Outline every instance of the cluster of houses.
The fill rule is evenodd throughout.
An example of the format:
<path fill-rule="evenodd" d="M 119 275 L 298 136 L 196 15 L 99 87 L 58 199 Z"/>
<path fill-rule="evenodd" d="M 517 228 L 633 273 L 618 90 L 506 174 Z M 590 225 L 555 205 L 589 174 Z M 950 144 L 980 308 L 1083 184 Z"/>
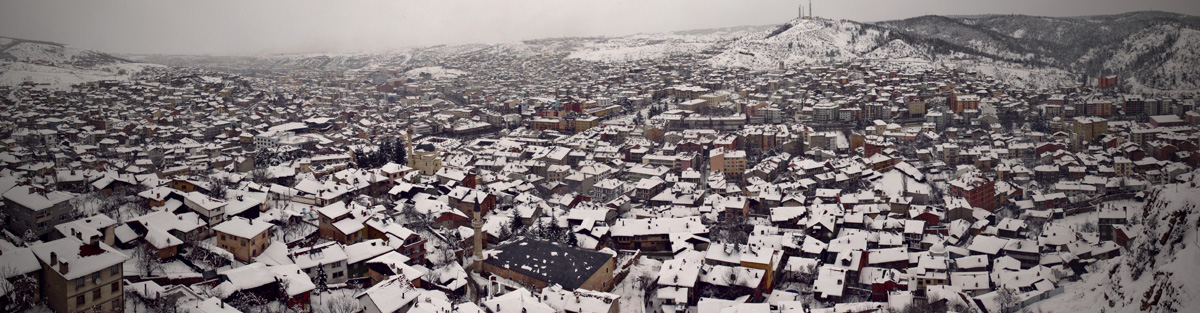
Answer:
<path fill-rule="evenodd" d="M 0 242 L 1 288 L 34 277 L 37 288 L 25 288 L 53 312 L 118 311 L 163 302 L 188 312 L 235 312 L 265 300 L 307 311 L 336 294 L 348 295 L 352 312 L 616 312 L 631 308 L 662 312 L 774 311 L 793 312 L 901 309 L 921 303 L 991 312 L 1013 303 L 1028 305 L 1057 295 L 1091 263 L 1120 255 L 1142 228 L 1132 221 L 1149 186 L 1170 182 L 1199 165 L 1196 99 L 1123 94 L 1113 84 L 1037 90 L 1016 88 L 968 70 L 908 70 L 885 63 L 860 62 L 759 72 L 701 67 L 693 55 L 614 64 L 505 55 L 482 59 L 465 54 L 441 56 L 437 65 L 469 72 L 461 76 L 410 75 L 407 67 L 360 72 L 321 71 L 255 72 L 237 76 L 189 67 L 135 80 L 89 82 L 64 91 L 2 86 L 0 169 L 4 232 Z M 0 288 L 7 307 L 20 291 Z"/>

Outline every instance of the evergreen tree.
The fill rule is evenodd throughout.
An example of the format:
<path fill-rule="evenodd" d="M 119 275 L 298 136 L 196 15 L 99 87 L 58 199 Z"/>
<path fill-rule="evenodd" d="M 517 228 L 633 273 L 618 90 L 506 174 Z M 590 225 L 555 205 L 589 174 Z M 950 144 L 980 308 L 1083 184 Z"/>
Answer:
<path fill-rule="evenodd" d="M 385 164 L 393 159 L 392 155 L 390 155 L 394 152 L 393 145 L 393 141 L 390 139 L 381 141 L 378 153 L 380 155 L 380 159 L 382 160 L 381 164 Z"/>
<path fill-rule="evenodd" d="M 403 139 L 399 138 L 395 138 L 392 147 L 393 151 L 391 155 L 391 161 L 398 164 L 405 164 L 407 157 L 407 152 L 406 143 Z"/>
<path fill-rule="evenodd" d="M 509 223 L 510 229 L 511 234 L 516 235 L 520 233 L 523 226 L 524 226 L 520 219 L 519 215 L 513 210 L 511 219 Z"/>
<path fill-rule="evenodd" d="M 358 149 L 354 149 L 353 154 L 358 168 L 368 168 L 369 162 L 370 162 L 366 153 Z"/>
<path fill-rule="evenodd" d="M 578 247 L 578 242 L 577 235 L 573 232 L 568 229 L 568 230 L 565 231 L 567 245 L 568 245 L 572 247 Z"/>
<path fill-rule="evenodd" d="M 317 266 L 317 274 L 316 281 L 314 282 L 318 291 L 323 291 L 327 290 L 327 276 L 322 266 Z"/>
<path fill-rule="evenodd" d="M 556 220 L 552 219 L 550 222 L 548 227 L 545 232 L 545 238 L 548 240 L 554 241 L 561 237 L 563 229 L 558 225 Z"/>

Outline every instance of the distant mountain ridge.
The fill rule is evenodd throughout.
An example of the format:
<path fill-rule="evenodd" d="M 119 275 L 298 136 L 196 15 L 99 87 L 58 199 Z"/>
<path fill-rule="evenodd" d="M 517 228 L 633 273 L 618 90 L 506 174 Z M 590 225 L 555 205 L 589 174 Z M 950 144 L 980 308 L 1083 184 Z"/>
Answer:
<path fill-rule="evenodd" d="M 1200 17 L 1164 12 L 1144 11 L 1112 15 L 1072 17 L 1044 17 L 1020 15 L 988 15 L 957 17 L 930 15 L 900 20 L 869 23 L 820 19 L 796 19 L 774 30 L 749 35 L 731 43 L 725 51 L 708 61 L 715 66 L 769 69 L 780 65 L 821 64 L 867 59 L 894 59 L 915 58 L 927 61 L 956 62 L 969 59 L 1009 67 L 1026 67 L 1067 71 L 1079 78 L 1119 74 L 1133 87 L 1149 90 L 1197 90 L 1200 86 L 1196 82 L 1200 76 Z"/>
<path fill-rule="evenodd" d="M 231 72 L 249 71 L 338 70 L 371 71 L 381 67 L 412 68 L 438 65 L 440 58 L 457 55 L 557 58 L 599 62 L 623 62 L 688 55 L 714 67 L 740 67 L 763 71 L 784 66 L 824 65 L 859 60 L 892 60 L 934 67 L 954 67 L 979 71 L 1019 87 L 1046 88 L 1093 84 L 1097 76 L 1118 74 L 1130 92 L 1183 93 L 1200 91 L 1200 17 L 1157 11 L 1142 11 L 1110 15 L 1070 17 L 1045 17 L 1021 15 L 921 16 L 906 19 L 871 23 L 824 19 L 796 19 L 779 26 L 745 26 L 609 37 L 549 38 L 499 44 L 446 45 L 375 53 L 346 53 L 257 56 L 200 56 L 154 55 L 129 56 L 136 60 L 173 66 L 194 66 Z M 32 71 L 24 63 L 56 67 L 93 69 L 97 65 L 130 64 L 128 59 L 54 43 L 0 37 L 0 61 L 15 62 L 10 67 Z"/>
<path fill-rule="evenodd" d="M 105 53 L 92 50 L 83 49 L 52 42 L 4 37 L 0 37 L 0 60 L 17 62 L 40 63 L 86 63 L 95 64 L 118 63 L 128 63 L 128 60 Z"/>
<path fill-rule="evenodd" d="M 112 79 L 127 79 L 136 73 L 158 66 L 154 65 L 137 63 L 105 53 L 51 42 L 0 37 L 0 85 L 9 86 L 32 84 L 41 88 L 68 89 L 73 84 L 85 82 Z"/>
<path fill-rule="evenodd" d="M 1196 63 L 1200 44 L 1200 17 L 1157 11 L 1142 11 L 1111 15 L 1068 17 L 1043 17 L 1019 15 L 992 15 L 954 18 L 935 16 L 925 16 L 902 20 L 877 23 L 877 25 L 920 38 L 936 39 L 957 46 L 970 48 L 1004 58 L 1039 65 L 1058 67 L 1093 77 L 1112 74 L 1127 74 L 1139 84 L 1154 88 L 1171 89 L 1196 89 L 1195 77 L 1200 69 L 1200 63 Z"/>

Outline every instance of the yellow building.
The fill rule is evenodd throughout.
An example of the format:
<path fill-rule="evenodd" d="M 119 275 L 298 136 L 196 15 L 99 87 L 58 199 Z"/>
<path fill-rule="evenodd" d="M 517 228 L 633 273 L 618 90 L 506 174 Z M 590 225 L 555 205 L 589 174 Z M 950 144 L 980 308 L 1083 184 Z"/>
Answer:
<path fill-rule="evenodd" d="M 1071 128 L 1073 141 L 1077 144 L 1081 144 L 1090 142 L 1099 137 L 1107 132 L 1107 120 L 1103 118 L 1089 116 L 1087 117 L 1075 117 L 1072 122 Z"/>
<path fill-rule="evenodd" d="M 234 255 L 237 260 L 244 262 L 251 262 L 251 258 L 257 256 L 263 252 L 270 243 L 271 238 L 269 230 L 272 225 L 266 222 L 252 220 L 239 217 L 234 217 L 229 220 L 214 227 L 218 237 L 218 246 L 228 251 Z"/>

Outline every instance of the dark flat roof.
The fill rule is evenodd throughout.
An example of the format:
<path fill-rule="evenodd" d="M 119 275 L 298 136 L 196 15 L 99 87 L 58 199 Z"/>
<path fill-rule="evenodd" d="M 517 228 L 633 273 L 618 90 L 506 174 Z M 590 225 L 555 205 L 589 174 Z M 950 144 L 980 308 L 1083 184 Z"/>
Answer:
<path fill-rule="evenodd" d="M 607 253 L 562 245 L 546 241 L 525 238 L 496 248 L 497 253 L 484 261 L 498 267 L 508 269 L 551 284 L 558 284 L 567 289 L 571 290 L 576 289 L 581 285 L 614 256 Z"/>

